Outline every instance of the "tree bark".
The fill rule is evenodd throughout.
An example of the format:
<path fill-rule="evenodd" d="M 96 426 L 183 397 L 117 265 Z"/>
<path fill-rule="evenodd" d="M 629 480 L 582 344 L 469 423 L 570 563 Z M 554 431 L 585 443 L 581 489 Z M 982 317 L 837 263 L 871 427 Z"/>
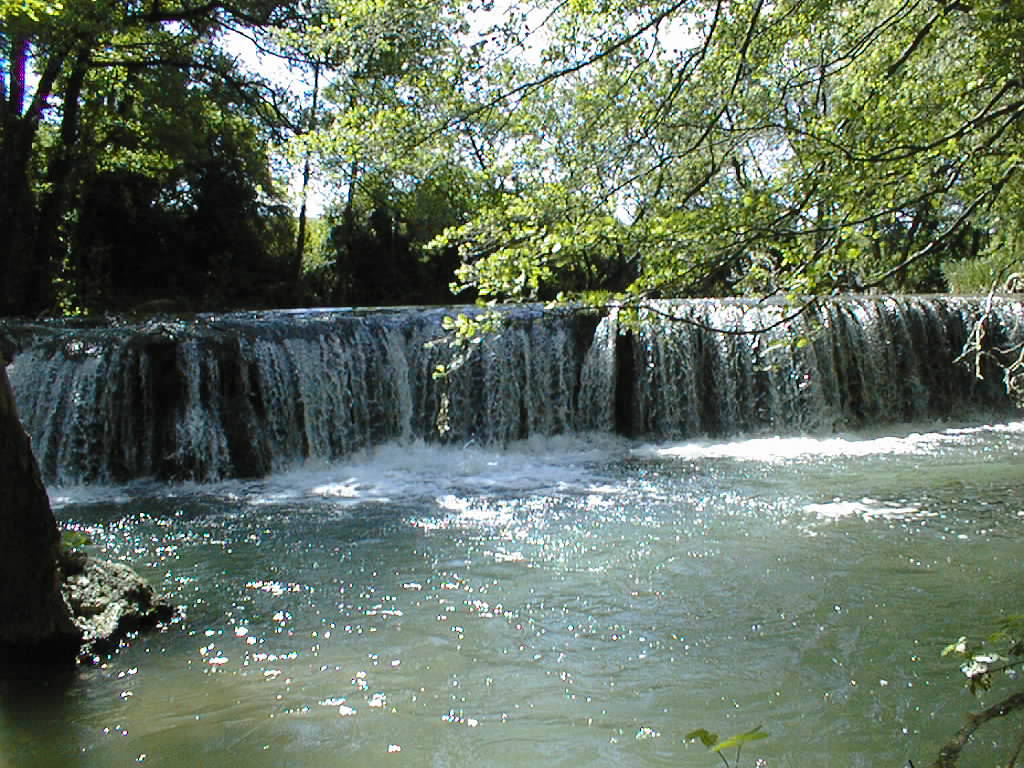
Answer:
<path fill-rule="evenodd" d="M 956 768 L 962 750 L 970 740 L 973 735 L 981 726 L 994 719 L 1004 717 L 1009 714 L 1024 708 L 1024 692 L 1018 692 L 991 706 L 982 712 L 968 715 L 967 722 L 955 736 L 941 748 L 938 757 L 931 768 Z M 1011 763 L 1017 759 L 1015 754 Z"/>
<path fill-rule="evenodd" d="M 30 189 L 28 163 L 30 152 L 22 152 L 18 145 L 26 142 L 19 141 L 23 126 L 17 123 L 4 128 L 2 155 L 2 173 L 0 177 L 0 217 L 5 223 L 4 232 L 0 237 L 0 315 L 26 314 L 25 297 L 31 266 L 31 258 L 35 213 L 33 196 Z"/>

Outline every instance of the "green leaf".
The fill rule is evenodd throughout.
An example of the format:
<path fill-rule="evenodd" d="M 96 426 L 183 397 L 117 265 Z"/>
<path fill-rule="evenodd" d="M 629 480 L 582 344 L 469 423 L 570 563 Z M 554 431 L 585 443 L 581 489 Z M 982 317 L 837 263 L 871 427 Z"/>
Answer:
<path fill-rule="evenodd" d="M 85 532 L 73 530 L 63 530 L 61 536 L 63 545 L 65 549 L 74 549 L 81 548 L 85 546 L 93 544 L 91 537 Z"/>
<path fill-rule="evenodd" d="M 707 749 L 713 749 L 718 742 L 718 735 L 702 728 L 690 732 L 685 737 L 685 741 L 699 740 Z"/>
<path fill-rule="evenodd" d="M 769 734 L 761 730 L 762 726 L 759 725 L 753 729 L 744 733 L 734 736 L 720 743 L 713 747 L 711 747 L 712 751 L 718 752 L 731 747 L 738 747 L 749 742 L 760 740 L 768 737 Z"/>
<path fill-rule="evenodd" d="M 967 655 L 967 637 L 961 636 L 956 642 L 948 645 L 942 651 L 941 656 L 944 657 L 953 654 L 962 656 Z"/>

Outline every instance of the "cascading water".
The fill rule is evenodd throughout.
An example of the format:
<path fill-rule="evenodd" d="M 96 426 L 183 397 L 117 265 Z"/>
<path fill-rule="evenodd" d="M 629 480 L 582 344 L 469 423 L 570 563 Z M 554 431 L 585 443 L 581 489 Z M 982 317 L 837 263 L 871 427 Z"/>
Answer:
<path fill-rule="evenodd" d="M 633 435 L 669 438 L 761 432 L 792 434 L 959 415 L 976 408 L 1008 406 L 998 375 L 978 379 L 968 366 L 954 364 L 981 312 L 980 302 L 963 299 L 890 298 L 846 299 L 817 304 L 791 318 L 787 306 L 753 306 L 746 302 L 695 301 L 657 305 L 641 314 L 629 364 L 633 389 L 626 395 L 632 407 L 627 429 Z M 1024 336 L 1024 309 L 1018 301 L 993 304 L 995 323 L 1008 346 L 1018 345 Z"/>
<path fill-rule="evenodd" d="M 787 321 L 785 306 L 714 300 L 656 303 L 628 323 L 616 311 L 599 318 L 593 314 L 526 307 L 506 311 L 503 330 L 476 343 L 465 363 L 441 378 L 434 371 L 452 360 L 440 323 L 447 310 L 323 311 L 239 314 L 100 328 L 34 326 L 15 329 L 25 346 L 9 370 L 21 413 L 31 435 L 45 478 L 58 484 L 119 481 L 146 476 L 206 480 L 232 476 L 261 476 L 310 458 L 331 460 L 386 441 L 437 440 L 502 444 L 527 437 L 593 430 L 666 438 L 765 432 L 809 432 L 950 415 L 969 409 L 1010 407 L 997 375 L 979 381 L 968 367 L 953 364 L 982 308 L 981 300 L 913 297 L 844 299 L 819 303 Z M 1024 339 L 1024 310 L 1019 302 L 995 301 L 988 308 L 993 329 L 1010 343 Z"/>
<path fill-rule="evenodd" d="M 121 481 L 144 476 L 206 480 L 229 476 L 260 476 L 309 458 L 329 460 L 390 440 L 439 439 L 461 442 L 503 443 L 533 434 L 558 434 L 585 426 L 578 403 L 581 371 L 596 319 L 569 313 L 525 308 L 508 313 L 506 328 L 476 345 L 468 363 L 442 381 L 433 372 L 452 358 L 441 325 L 444 310 L 381 311 L 362 315 L 345 310 L 233 315 L 101 328 L 21 328 L 24 348 L 10 370 L 22 417 L 34 441 L 43 474 L 57 484 Z M 593 381 L 614 374 L 610 367 L 589 374 Z"/>

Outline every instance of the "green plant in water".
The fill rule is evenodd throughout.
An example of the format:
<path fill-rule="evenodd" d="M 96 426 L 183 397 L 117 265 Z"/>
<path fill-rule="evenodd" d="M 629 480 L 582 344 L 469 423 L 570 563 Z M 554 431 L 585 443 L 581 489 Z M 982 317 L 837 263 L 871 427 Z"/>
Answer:
<path fill-rule="evenodd" d="M 61 531 L 61 542 L 57 557 L 59 568 L 65 577 L 79 573 L 84 569 L 88 556 L 84 549 L 87 546 L 93 544 L 92 539 L 84 532 L 71 529 Z"/>
<path fill-rule="evenodd" d="M 442 327 L 446 335 L 428 342 L 427 347 L 446 343 L 451 352 L 450 363 L 437 365 L 432 374 L 434 379 L 444 379 L 465 364 L 474 348 L 478 346 L 487 335 L 496 335 L 504 326 L 504 316 L 493 308 L 480 313 L 471 315 L 460 313 L 454 317 L 446 316 L 442 319 Z"/>
<path fill-rule="evenodd" d="M 64 549 L 67 550 L 80 549 L 93 543 L 91 537 L 87 534 L 83 532 L 74 530 L 64 530 L 61 534 L 61 542 Z"/>
<path fill-rule="evenodd" d="M 685 736 L 684 741 L 699 741 L 709 750 L 716 753 L 727 768 L 739 768 L 743 745 L 748 743 L 766 738 L 770 735 L 762 730 L 762 725 L 745 732 L 720 741 L 718 734 L 710 732 L 706 729 L 702 728 L 692 731 Z M 723 752 L 735 748 L 735 757 L 731 763 Z M 767 764 L 763 759 L 757 758 L 754 764 L 756 768 L 761 768 Z"/>
<path fill-rule="evenodd" d="M 991 690 L 994 674 L 1009 672 L 1024 664 L 1024 615 L 1010 615 L 999 622 L 997 631 L 980 643 L 973 644 L 964 636 L 944 648 L 942 656 L 953 656 L 963 659 L 961 670 L 967 679 L 967 685 L 973 695 L 979 690 Z M 1003 652 L 996 651 L 991 646 L 999 646 Z"/>
<path fill-rule="evenodd" d="M 442 319 L 442 328 L 445 332 L 444 336 L 426 342 L 427 347 L 447 345 L 450 357 L 447 362 L 436 365 L 432 375 L 441 385 L 440 403 L 435 428 L 441 437 L 447 436 L 451 430 L 450 417 L 450 400 L 448 388 L 450 377 L 465 364 L 487 335 L 497 335 L 505 325 L 505 319 L 501 313 L 493 309 L 488 309 L 477 314 L 469 315 L 460 313 L 454 317 L 446 316 Z"/>

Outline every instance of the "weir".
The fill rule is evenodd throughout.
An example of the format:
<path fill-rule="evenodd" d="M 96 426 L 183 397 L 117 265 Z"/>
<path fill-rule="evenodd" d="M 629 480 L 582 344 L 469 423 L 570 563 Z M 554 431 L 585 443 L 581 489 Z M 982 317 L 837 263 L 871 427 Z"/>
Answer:
<path fill-rule="evenodd" d="M 979 379 L 973 367 L 955 362 L 983 311 L 989 344 L 998 349 L 1024 342 L 1024 306 L 1019 301 L 942 297 L 860 297 L 821 301 L 788 320 L 789 306 L 737 300 L 699 300 L 656 303 L 638 314 L 519 306 L 503 310 L 503 329 L 474 343 L 459 366 L 442 328 L 442 318 L 469 309 L 421 308 L 356 311 L 348 309 L 241 313 L 106 324 L 26 323 L 9 328 L 22 348 L 8 371 L 44 476 L 51 484 L 108 483 L 143 477 L 205 481 L 228 477 L 262 476 L 309 459 L 330 461 L 387 441 L 506 442 L 535 436 L 598 431 L 661 439 L 748 434 L 821 433 L 882 423 L 956 417 L 978 410 L 1008 411 L 1013 408 L 995 366 Z M 451 368 L 446 376 L 434 375 L 439 366 Z"/>

